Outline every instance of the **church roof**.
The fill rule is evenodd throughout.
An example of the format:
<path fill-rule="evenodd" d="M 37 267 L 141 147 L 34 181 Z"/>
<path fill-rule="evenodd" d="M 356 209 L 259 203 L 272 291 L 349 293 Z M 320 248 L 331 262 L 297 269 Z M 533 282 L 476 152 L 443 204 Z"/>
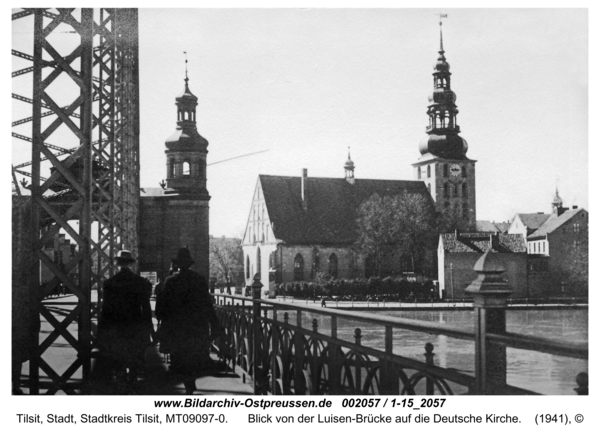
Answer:
<path fill-rule="evenodd" d="M 420 181 L 379 180 L 371 179 L 356 179 L 354 185 L 341 178 L 307 178 L 306 189 L 307 209 L 303 210 L 301 194 L 301 177 L 259 175 L 259 177 L 273 231 L 276 238 L 288 244 L 352 244 L 356 238 L 355 228 L 356 212 L 360 204 L 376 193 L 382 196 L 410 193 L 421 195 L 433 206 L 431 198 L 424 183 Z"/>
<path fill-rule="evenodd" d="M 444 250 L 450 253 L 483 253 L 489 250 L 498 253 L 527 253 L 525 240 L 521 234 L 511 234 L 501 233 L 497 235 L 483 232 L 459 233 L 444 233 L 440 235 Z"/>
<path fill-rule="evenodd" d="M 545 221 L 543 225 L 528 237 L 530 239 L 539 237 L 543 237 L 553 232 L 580 212 L 585 211 L 582 207 L 579 209 L 569 210 L 565 211 L 560 215 L 553 214 Z"/>

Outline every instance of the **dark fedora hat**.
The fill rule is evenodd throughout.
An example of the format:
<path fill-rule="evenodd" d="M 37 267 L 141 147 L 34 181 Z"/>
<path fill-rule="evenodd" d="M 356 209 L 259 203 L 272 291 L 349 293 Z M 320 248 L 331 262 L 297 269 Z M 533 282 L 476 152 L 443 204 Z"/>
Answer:
<path fill-rule="evenodd" d="M 116 256 L 113 258 L 120 262 L 132 262 L 130 263 L 136 262 L 136 260 L 130 250 L 120 250 Z"/>
<path fill-rule="evenodd" d="M 192 259 L 189 249 L 186 247 L 182 247 L 178 250 L 176 258 L 172 260 L 176 265 L 183 268 L 187 268 L 196 262 Z"/>

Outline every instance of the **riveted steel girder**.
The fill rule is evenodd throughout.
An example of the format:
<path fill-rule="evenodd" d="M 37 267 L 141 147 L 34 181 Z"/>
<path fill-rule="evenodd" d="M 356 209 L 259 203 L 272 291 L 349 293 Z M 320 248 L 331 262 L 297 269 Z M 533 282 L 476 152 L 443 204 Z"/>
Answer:
<path fill-rule="evenodd" d="M 31 142 L 31 162 L 13 165 L 13 183 L 17 183 L 15 173 L 31 174 L 31 218 L 28 298 L 33 308 L 30 319 L 34 324 L 43 318 L 52 329 L 50 333 L 31 335 L 30 345 L 34 350 L 29 361 L 29 393 L 78 393 L 81 383 L 72 381 L 76 377 L 85 381 L 90 375 L 91 351 L 95 342 L 93 324 L 101 299 L 102 282 L 114 274 L 113 257 L 118 249 L 128 249 L 137 254 L 138 239 L 139 169 L 138 25 L 136 9 L 59 9 L 27 9 L 12 14 L 13 20 L 30 20 L 33 27 L 34 42 L 32 55 L 13 49 L 13 55 L 33 62 L 33 66 L 13 72 L 14 79 L 23 80 L 30 71 L 33 80 L 31 98 L 13 92 L 13 98 L 32 107 L 32 116 L 13 122 L 13 128 L 31 122 L 31 137 L 13 131 L 13 137 Z M 75 296 L 76 302 L 64 317 L 57 316 L 43 299 L 60 285 Z M 48 246 L 59 233 L 66 234 L 76 246 L 69 260 L 56 262 L 47 254 Z M 58 366 L 50 353 L 58 340 L 72 349 L 69 364 Z M 58 28 L 72 39 L 67 48 L 51 37 Z M 51 278 L 41 282 L 41 268 L 49 271 Z M 17 169 L 29 165 L 32 171 L 26 173 Z M 60 145 L 50 145 L 48 139 Z"/>

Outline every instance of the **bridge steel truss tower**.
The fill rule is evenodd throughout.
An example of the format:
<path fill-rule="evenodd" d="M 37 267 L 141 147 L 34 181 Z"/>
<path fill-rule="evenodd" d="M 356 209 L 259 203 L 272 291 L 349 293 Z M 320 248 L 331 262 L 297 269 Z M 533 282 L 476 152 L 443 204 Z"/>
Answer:
<path fill-rule="evenodd" d="M 31 73 L 33 78 L 31 99 L 13 93 L 13 97 L 32 105 L 32 116 L 17 123 L 32 122 L 31 139 L 14 133 L 13 137 L 31 142 L 31 161 L 18 166 L 31 165 L 31 208 L 29 301 L 34 308 L 30 320 L 39 323 L 41 314 L 51 328 L 50 334 L 32 334 L 30 345 L 33 351 L 29 364 L 29 388 L 31 394 L 64 392 L 77 393 L 81 386 L 74 378 L 89 379 L 92 349 L 95 343 L 93 322 L 99 311 L 102 299 L 102 282 L 116 272 L 111 260 L 119 249 L 129 249 L 137 256 L 138 244 L 139 172 L 139 104 L 138 9 L 24 9 L 13 13 L 13 20 L 31 20 L 33 27 L 33 55 L 13 50 L 13 55 L 32 61 L 33 66 L 13 72 L 13 77 Z M 76 296 L 76 304 L 64 319 L 56 316 L 42 300 L 61 286 Z M 76 246 L 73 257 L 66 263 L 54 261 L 44 251 L 59 232 L 66 233 Z M 57 338 L 71 346 L 72 359 L 55 367 L 49 353 Z M 41 267 L 46 267 L 53 277 L 41 282 Z M 46 140 L 59 140 L 62 146 L 49 145 Z M 41 371 L 50 381 L 40 381 Z"/>

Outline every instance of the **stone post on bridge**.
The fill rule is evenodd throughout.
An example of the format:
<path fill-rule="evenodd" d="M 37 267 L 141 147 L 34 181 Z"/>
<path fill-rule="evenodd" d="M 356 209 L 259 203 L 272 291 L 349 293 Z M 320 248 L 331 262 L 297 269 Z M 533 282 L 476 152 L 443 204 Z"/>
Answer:
<path fill-rule="evenodd" d="M 466 292 L 471 294 L 474 300 L 473 305 L 475 313 L 475 372 L 476 384 L 474 393 L 480 395 L 487 395 L 502 394 L 502 388 L 506 385 L 506 347 L 489 342 L 488 334 L 502 334 L 506 332 L 506 314 L 507 298 L 512 292 L 507 282 L 501 276 L 505 271 L 504 266 L 499 259 L 498 254 L 488 251 L 474 264 L 474 271 L 480 275 L 466 288 Z"/>

